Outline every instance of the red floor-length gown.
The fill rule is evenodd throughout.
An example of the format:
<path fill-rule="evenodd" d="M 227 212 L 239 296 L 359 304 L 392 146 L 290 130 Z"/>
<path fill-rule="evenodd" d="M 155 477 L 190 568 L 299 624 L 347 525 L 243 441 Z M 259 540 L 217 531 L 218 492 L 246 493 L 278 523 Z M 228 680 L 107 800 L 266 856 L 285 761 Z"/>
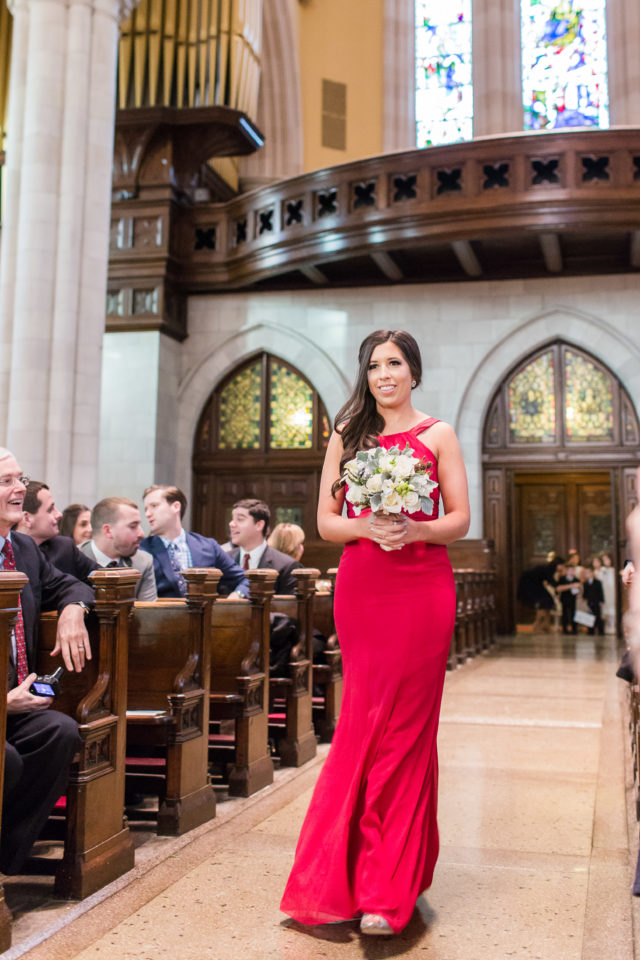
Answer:
<path fill-rule="evenodd" d="M 437 801 L 438 768 L 436 739 L 446 664 L 455 615 L 455 586 L 446 547 L 415 542 L 389 553 L 367 538 L 346 544 L 340 563 L 335 592 L 335 620 L 344 663 L 344 693 L 341 713 L 329 755 L 320 774 L 298 843 L 295 861 L 280 908 L 301 923 L 315 924 L 348 919 L 365 912 L 383 915 L 396 933 L 408 923 L 419 895 L 430 886 L 438 854 Z M 409 431 L 378 437 L 382 446 L 411 444 L 415 455 L 433 464 L 429 474 L 437 480 L 436 457 L 417 436 L 437 421 L 431 417 Z M 432 518 L 422 513 L 411 514 L 414 519 L 428 521 L 438 516 L 439 488 L 431 492 L 435 503 Z"/>

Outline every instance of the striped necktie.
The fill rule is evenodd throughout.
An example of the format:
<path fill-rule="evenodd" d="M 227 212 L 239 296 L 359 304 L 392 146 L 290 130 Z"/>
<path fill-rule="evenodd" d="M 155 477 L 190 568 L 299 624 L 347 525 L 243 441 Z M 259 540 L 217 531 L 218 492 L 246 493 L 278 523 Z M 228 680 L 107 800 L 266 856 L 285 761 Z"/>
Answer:
<path fill-rule="evenodd" d="M 24 625 L 21 602 L 21 599 L 19 595 L 18 604 L 18 611 L 14 629 L 15 640 L 16 644 L 16 663 L 18 684 L 23 683 L 29 672 L 27 658 Z M 2 550 L 4 557 L 4 569 L 8 571 L 17 569 L 12 545 L 9 539 L 6 538 Z"/>

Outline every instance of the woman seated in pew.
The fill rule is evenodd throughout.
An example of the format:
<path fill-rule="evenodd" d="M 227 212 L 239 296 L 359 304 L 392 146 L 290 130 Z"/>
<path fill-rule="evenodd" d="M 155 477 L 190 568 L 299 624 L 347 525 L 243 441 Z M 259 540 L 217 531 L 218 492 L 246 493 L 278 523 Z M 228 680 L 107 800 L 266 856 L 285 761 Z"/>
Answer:
<path fill-rule="evenodd" d="M 267 540 L 268 545 L 277 550 L 290 556 L 295 560 L 300 561 L 304 552 L 304 547 L 305 535 L 304 531 L 299 525 L 292 523 L 279 523 L 274 528 Z"/>
<path fill-rule="evenodd" d="M 337 575 L 334 610 L 344 663 L 344 691 L 342 709 L 330 750 L 305 819 L 281 909 L 302 924 L 318 924 L 359 918 L 362 934 L 387 935 L 400 932 L 410 920 L 418 896 L 430 886 L 438 854 L 436 739 L 444 677 L 455 616 L 455 584 L 445 545 L 464 536 L 470 523 L 466 476 L 459 445 L 452 428 L 412 407 L 412 390 L 420 384 L 422 367 L 418 344 L 408 332 L 383 330 L 368 335 L 360 346 L 357 382 L 348 401 L 338 414 L 325 458 L 318 509 L 318 529 L 324 540 L 345 545 Z M 378 462 L 396 470 L 394 496 L 388 491 L 375 514 L 364 501 L 364 489 L 381 492 L 374 474 L 354 480 L 356 453 L 378 449 Z M 415 473 L 422 496 L 405 504 L 396 488 Z M 445 514 L 437 515 L 440 490 Z M 346 498 L 349 515 L 342 515 Z"/>

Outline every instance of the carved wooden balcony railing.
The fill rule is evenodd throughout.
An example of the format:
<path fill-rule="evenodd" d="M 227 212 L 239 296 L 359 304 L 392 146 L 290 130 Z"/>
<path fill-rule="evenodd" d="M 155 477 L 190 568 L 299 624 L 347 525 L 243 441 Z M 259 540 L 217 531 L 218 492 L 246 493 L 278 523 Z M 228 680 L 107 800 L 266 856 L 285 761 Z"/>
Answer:
<path fill-rule="evenodd" d="M 171 237 L 164 240 L 178 289 L 183 293 L 251 288 L 266 289 L 468 280 L 623 272 L 640 269 L 640 129 L 622 129 L 508 136 L 369 158 L 280 182 L 224 202 L 182 205 L 172 222 Z M 161 252 L 146 241 L 141 248 L 111 249 L 111 291 L 118 289 L 118 281 L 144 271 Z M 114 203 L 114 215 L 124 224 L 137 213 L 125 203 Z M 135 317 L 122 316 L 115 326 L 135 329 Z M 150 213 L 155 200 L 150 196 L 143 207 Z M 137 205 L 145 203 L 142 190 Z"/>

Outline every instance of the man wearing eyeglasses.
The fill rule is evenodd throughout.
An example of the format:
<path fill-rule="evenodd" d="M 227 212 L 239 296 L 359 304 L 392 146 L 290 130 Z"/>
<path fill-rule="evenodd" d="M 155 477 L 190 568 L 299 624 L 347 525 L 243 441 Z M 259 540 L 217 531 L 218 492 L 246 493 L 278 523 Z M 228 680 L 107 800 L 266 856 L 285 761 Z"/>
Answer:
<path fill-rule="evenodd" d="M 45 558 L 32 538 L 11 529 L 20 522 L 28 480 L 10 451 L 0 447 L 0 567 L 6 571 L 15 569 L 27 575 L 29 581 L 21 591 L 20 606 L 13 633 L 7 700 L 7 724 L 3 810 L 0 838 L 0 870 L 5 873 L 18 873 L 67 781 L 69 765 L 79 745 L 77 725 L 73 719 L 51 709 L 52 699 L 31 694 L 28 689 L 37 675 L 32 671 L 36 663 L 38 622 L 41 609 L 57 609 L 59 614 L 56 645 L 52 654 L 61 653 L 67 670 L 80 672 L 92 654 L 83 616 L 94 598 L 90 587 L 52 566 Z"/>

